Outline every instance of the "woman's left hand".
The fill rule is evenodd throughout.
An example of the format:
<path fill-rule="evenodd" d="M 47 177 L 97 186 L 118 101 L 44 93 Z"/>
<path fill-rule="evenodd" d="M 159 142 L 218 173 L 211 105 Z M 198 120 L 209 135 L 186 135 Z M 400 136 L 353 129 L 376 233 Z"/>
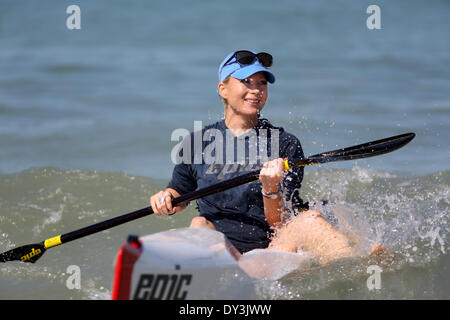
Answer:
<path fill-rule="evenodd" d="M 284 161 L 281 157 L 264 163 L 263 167 L 260 172 L 259 179 L 262 184 L 262 189 L 264 193 L 268 194 L 275 193 L 279 191 L 279 182 L 283 179 L 284 175 L 283 168 L 284 170 Z"/>

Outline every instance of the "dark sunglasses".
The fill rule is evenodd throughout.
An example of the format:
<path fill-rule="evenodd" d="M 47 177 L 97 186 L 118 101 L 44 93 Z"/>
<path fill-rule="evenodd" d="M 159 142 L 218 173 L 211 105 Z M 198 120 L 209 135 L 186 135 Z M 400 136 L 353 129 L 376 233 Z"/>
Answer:
<path fill-rule="evenodd" d="M 273 56 L 265 52 L 262 52 L 255 54 L 252 52 L 245 50 L 239 50 L 241 51 L 236 51 L 227 61 L 224 65 L 224 66 L 228 64 L 233 58 L 236 58 L 236 61 L 242 66 L 249 65 L 254 63 L 255 59 L 259 59 L 258 60 L 264 67 L 269 68 L 272 66 L 273 60 Z"/>

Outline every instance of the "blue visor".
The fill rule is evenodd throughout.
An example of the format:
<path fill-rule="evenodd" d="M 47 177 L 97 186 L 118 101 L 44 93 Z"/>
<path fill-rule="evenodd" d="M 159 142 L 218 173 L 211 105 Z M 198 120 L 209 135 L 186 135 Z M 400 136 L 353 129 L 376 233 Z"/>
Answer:
<path fill-rule="evenodd" d="M 219 68 L 218 74 L 219 78 L 219 82 L 224 81 L 229 75 L 237 79 L 244 79 L 258 72 L 262 71 L 266 73 L 269 83 L 275 83 L 275 78 L 273 74 L 256 59 L 252 64 L 246 65 L 242 65 L 238 63 L 234 57 L 230 61 L 230 58 L 235 54 L 232 52 L 223 60 Z"/>

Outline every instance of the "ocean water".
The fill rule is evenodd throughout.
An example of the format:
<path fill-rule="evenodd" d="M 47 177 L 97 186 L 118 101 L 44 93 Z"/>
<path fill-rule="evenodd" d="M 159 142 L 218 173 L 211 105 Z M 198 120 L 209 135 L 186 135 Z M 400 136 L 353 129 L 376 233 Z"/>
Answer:
<path fill-rule="evenodd" d="M 449 167 L 450 105 L 450 44 L 448 40 L 450 5 L 447 1 L 295 1 L 291 0 L 250 2 L 158 1 L 18 1 L 2 0 L 0 9 L 0 251 L 35 242 L 147 206 L 149 196 L 164 187 L 171 175 L 172 132 L 179 128 L 192 129 L 196 120 L 206 125 L 222 118 L 223 107 L 216 93 L 218 65 L 229 52 L 240 49 L 271 52 L 275 60 L 272 70 L 277 80 L 269 89 L 269 98 L 262 115 L 300 138 L 306 156 L 407 132 L 415 132 L 417 136 L 410 144 L 395 152 L 373 158 L 307 167 L 301 195 L 310 202 L 328 198 L 332 204 L 323 211 L 331 210 L 345 221 L 359 234 L 363 250 L 377 242 L 390 246 L 397 255 L 396 263 L 383 269 L 381 290 L 367 290 L 367 271 L 357 263 L 346 263 L 304 274 L 293 274 L 279 281 L 259 284 L 258 298 L 266 299 L 450 299 L 448 243 L 450 175 Z M 0 299 L 110 299 L 114 256 L 129 233 L 142 235 L 187 225 L 196 212 L 192 206 L 181 214 L 169 217 L 148 217 L 51 249 L 34 265 L 9 262 L 0 266 Z M 81 290 L 69 290 L 65 285 L 69 265 L 78 265 L 83 273 Z M 367 6 L 377 4 L 381 11 L 381 30 L 369 30 L 366 25 Z M 67 6 L 77 4 L 81 10 L 81 30 L 67 30 Z"/>

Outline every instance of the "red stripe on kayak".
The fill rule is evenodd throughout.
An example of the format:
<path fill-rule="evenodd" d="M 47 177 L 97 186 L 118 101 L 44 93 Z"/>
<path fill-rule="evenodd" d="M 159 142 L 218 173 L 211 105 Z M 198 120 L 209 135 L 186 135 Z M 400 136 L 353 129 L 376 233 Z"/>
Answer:
<path fill-rule="evenodd" d="M 130 300 L 131 280 L 134 265 L 140 256 L 142 252 L 140 243 L 128 242 L 121 246 L 117 255 L 115 267 L 114 271 L 114 275 L 112 293 L 111 300 Z"/>

